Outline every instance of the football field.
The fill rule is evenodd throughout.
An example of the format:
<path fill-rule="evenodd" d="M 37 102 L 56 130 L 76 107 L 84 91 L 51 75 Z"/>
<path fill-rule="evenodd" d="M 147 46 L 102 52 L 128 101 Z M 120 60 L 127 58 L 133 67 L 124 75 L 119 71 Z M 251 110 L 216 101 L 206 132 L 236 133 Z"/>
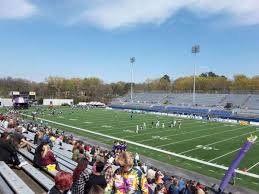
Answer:
<path fill-rule="evenodd" d="M 115 138 L 127 140 L 129 150 L 182 168 L 191 170 L 218 179 L 222 179 L 225 171 L 224 167 L 228 167 L 243 144 L 251 134 L 259 136 L 259 127 L 249 126 L 243 126 L 235 124 L 211 122 L 200 120 L 177 118 L 169 116 L 139 113 L 133 113 L 132 119 L 130 112 L 116 110 L 98 109 L 91 109 L 88 111 L 84 109 L 77 109 L 63 108 L 59 109 L 62 113 L 53 115 L 46 109 L 40 117 L 51 126 L 78 134 L 78 135 L 85 136 L 103 143 L 112 145 Z M 239 167 L 240 173 L 237 173 L 237 184 L 259 191 L 259 144 L 256 142 L 241 162 Z M 169 127 L 173 120 L 182 122 L 181 128 L 175 127 Z M 136 125 L 142 126 L 145 122 L 147 127 L 143 129 L 141 133 L 136 133 Z M 151 126 L 152 120 L 155 124 L 158 119 L 160 122 L 160 127 Z M 161 127 L 164 122 L 165 128 Z M 246 173 L 242 173 L 245 169 Z"/>

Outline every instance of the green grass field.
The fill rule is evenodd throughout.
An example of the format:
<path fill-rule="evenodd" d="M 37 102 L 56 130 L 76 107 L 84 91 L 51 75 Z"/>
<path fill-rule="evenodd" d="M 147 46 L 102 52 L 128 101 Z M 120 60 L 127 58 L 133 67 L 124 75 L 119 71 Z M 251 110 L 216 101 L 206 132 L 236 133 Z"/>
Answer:
<path fill-rule="evenodd" d="M 51 116 L 47 110 L 40 117 L 48 120 L 50 126 L 55 127 L 94 139 L 100 142 L 112 145 L 113 139 L 108 138 L 75 129 L 70 126 L 76 127 L 127 140 L 163 150 L 173 152 L 178 154 L 205 161 L 214 164 L 228 166 L 250 134 L 259 135 L 259 128 L 251 126 L 245 126 L 221 123 L 201 121 L 189 119 L 175 118 L 168 116 L 160 116 L 152 114 L 134 113 L 132 121 L 130 117 L 131 113 L 116 110 L 96 109 L 90 110 L 74 109 L 73 111 L 69 108 L 62 108 L 62 114 Z M 159 151 L 155 151 L 151 149 L 129 144 L 129 150 L 179 167 L 190 170 L 212 177 L 219 179 L 223 177 L 225 170 L 216 167 L 210 166 L 174 156 L 170 156 Z M 248 172 L 259 175 L 259 145 L 255 143 L 240 164 L 239 169 L 248 169 Z M 237 184 L 259 191 L 259 179 L 250 177 L 246 175 L 237 174 Z M 181 129 L 175 128 L 169 128 L 169 125 L 173 119 L 181 120 L 182 124 Z M 165 128 L 151 128 L 151 121 L 155 122 L 158 118 L 161 123 L 165 123 Z M 139 134 L 135 134 L 136 125 L 142 125 L 144 121 L 148 127 Z M 49 121 L 58 122 L 54 124 Z M 69 126 L 62 126 L 63 123 Z"/>

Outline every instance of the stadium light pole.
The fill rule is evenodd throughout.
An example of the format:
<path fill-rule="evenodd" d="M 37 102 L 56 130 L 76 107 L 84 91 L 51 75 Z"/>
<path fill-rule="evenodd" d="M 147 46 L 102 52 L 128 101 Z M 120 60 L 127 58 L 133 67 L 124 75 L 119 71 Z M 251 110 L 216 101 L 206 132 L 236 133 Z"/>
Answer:
<path fill-rule="evenodd" d="M 196 63 L 194 63 L 194 68 L 193 83 L 193 104 L 195 107 L 196 101 Z M 194 55 L 195 57 L 196 55 L 196 54 L 200 52 L 200 46 L 198 45 L 194 45 L 192 48 L 192 52 Z"/>
<path fill-rule="evenodd" d="M 133 64 L 135 61 L 135 57 L 131 57 L 130 59 L 131 67 L 131 101 L 133 101 Z"/>

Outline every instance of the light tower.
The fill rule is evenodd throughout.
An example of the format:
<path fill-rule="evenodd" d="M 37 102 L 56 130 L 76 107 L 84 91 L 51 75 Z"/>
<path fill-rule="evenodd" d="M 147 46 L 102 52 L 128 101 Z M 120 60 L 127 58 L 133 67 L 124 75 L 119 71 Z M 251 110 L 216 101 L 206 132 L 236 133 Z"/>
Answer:
<path fill-rule="evenodd" d="M 197 105 L 196 104 L 196 63 L 194 63 L 194 68 L 193 83 L 193 106 Z M 196 54 L 200 52 L 200 46 L 198 45 L 194 45 L 192 48 L 192 52 L 194 55 L 195 57 L 196 55 Z"/>
<path fill-rule="evenodd" d="M 131 57 L 130 59 L 131 67 L 131 101 L 133 101 L 133 64 L 135 61 L 135 57 Z"/>

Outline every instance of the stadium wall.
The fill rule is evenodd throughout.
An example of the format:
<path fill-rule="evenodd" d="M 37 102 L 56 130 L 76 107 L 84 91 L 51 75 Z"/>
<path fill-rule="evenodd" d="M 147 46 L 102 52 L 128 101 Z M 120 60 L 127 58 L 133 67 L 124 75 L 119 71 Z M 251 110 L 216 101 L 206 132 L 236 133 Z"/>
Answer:
<path fill-rule="evenodd" d="M 63 104 L 67 104 L 72 105 L 73 103 L 73 99 L 43 99 L 43 105 L 48 106 L 52 104 L 54 106 L 61 106 Z"/>
<path fill-rule="evenodd" d="M 13 106 L 13 102 L 11 98 L 0 98 L 0 107 L 4 107 L 2 106 L 8 107 Z"/>

